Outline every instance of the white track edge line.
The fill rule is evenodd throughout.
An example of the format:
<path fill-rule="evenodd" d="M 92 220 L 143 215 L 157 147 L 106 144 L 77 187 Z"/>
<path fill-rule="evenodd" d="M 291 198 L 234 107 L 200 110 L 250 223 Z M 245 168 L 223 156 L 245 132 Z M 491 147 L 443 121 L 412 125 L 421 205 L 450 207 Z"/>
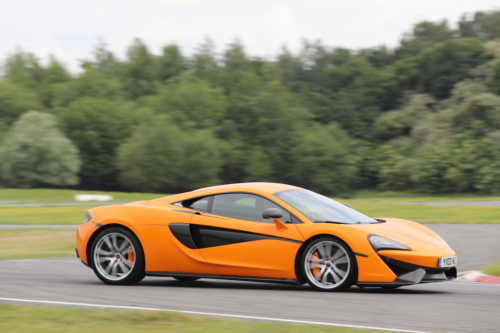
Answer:
<path fill-rule="evenodd" d="M 113 305 L 92 304 L 86 303 L 65 302 L 51 301 L 33 300 L 10 298 L 0 298 L 0 300 L 9 301 L 20 302 L 41 303 L 46 304 L 67 305 L 93 307 L 108 308 L 134 310 L 155 311 L 178 312 L 186 314 L 201 315 L 223 317 L 245 319 L 250 319 L 266 321 L 282 322 L 287 323 L 302 324 L 326 326 L 365 329 L 388 331 L 392 332 L 415 333 L 431 333 L 429 332 L 386 328 L 366 326 L 352 325 L 332 323 L 285 319 L 264 317 L 239 315 L 218 313 L 213 313 L 193 311 L 166 309 L 142 307 Z"/>

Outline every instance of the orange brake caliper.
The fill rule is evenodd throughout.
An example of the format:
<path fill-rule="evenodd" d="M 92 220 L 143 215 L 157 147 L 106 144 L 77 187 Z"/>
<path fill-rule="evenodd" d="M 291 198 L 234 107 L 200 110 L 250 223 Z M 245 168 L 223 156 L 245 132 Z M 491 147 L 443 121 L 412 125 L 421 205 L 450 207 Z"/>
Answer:
<path fill-rule="evenodd" d="M 128 254 L 127 258 L 128 260 L 131 265 L 134 263 L 135 257 L 134 259 L 134 254 L 132 246 L 130 245 L 128 248 Z"/>
<path fill-rule="evenodd" d="M 315 268 L 313 268 L 312 271 L 313 275 L 315 276 L 320 273 L 321 269 L 322 268 L 317 267 Z M 313 259 L 316 259 L 317 262 L 319 262 L 319 256 L 318 251 L 317 251 L 313 253 Z M 311 264 L 312 266 L 312 263 Z"/>

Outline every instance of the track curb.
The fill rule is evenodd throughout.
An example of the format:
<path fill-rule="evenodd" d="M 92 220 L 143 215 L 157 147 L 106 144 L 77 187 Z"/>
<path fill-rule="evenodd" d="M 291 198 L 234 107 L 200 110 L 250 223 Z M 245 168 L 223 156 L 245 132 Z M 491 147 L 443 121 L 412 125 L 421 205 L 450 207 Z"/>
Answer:
<path fill-rule="evenodd" d="M 489 283 L 496 284 L 500 284 L 500 277 L 488 275 L 481 272 L 482 271 L 474 270 L 470 270 L 472 271 L 467 271 L 459 273 L 457 279 L 466 281 L 475 282 Z"/>

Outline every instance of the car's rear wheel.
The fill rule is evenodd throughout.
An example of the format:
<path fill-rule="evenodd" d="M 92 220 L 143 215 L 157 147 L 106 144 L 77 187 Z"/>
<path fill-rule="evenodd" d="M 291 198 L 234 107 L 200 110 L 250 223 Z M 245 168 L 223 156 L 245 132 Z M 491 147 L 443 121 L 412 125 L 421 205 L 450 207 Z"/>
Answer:
<path fill-rule="evenodd" d="M 145 276 L 144 254 L 140 243 L 136 236 L 130 231 L 122 227 L 111 227 L 100 231 L 92 243 L 90 256 L 91 260 L 91 266 L 99 279 L 108 284 L 117 285 L 127 285 L 136 283 L 142 280 Z"/>
<path fill-rule="evenodd" d="M 192 282 L 197 280 L 201 278 L 196 277 L 180 276 L 173 276 L 173 278 L 179 281 L 184 282 Z"/>
<path fill-rule="evenodd" d="M 321 237 L 308 244 L 303 253 L 301 261 L 302 274 L 313 289 L 324 291 L 343 291 L 348 289 L 354 282 L 356 270 L 356 262 L 353 254 L 347 244 L 338 238 L 330 237 Z"/>

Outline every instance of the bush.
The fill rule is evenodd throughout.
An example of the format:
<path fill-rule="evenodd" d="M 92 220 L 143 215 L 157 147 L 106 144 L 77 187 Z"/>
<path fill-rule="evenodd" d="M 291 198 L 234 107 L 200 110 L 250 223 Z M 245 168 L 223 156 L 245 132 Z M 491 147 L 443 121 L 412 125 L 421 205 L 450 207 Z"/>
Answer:
<path fill-rule="evenodd" d="M 8 186 L 26 188 L 45 186 L 66 186 L 79 184 L 77 175 L 80 169 L 80 161 L 78 149 L 59 129 L 55 117 L 49 114 L 33 111 L 29 111 L 21 116 L 13 125 L 4 140 L 3 145 L 0 149 L 0 159 L 2 163 L 0 167 L 2 180 Z"/>

